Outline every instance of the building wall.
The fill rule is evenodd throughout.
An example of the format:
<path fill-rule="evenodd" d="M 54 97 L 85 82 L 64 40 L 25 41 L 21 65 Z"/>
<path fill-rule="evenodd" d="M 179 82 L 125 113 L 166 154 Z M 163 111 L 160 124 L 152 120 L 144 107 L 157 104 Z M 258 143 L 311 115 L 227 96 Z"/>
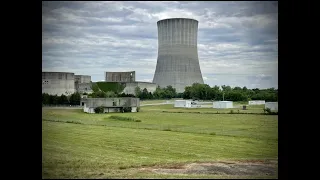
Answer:
<path fill-rule="evenodd" d="M 110 112 L 119 112 L 121 107 L 125 106 L 126 103 L 128 106 L 133 108 L 132 112 L 136 112 L 136 108 L 139 107 L 140 107 L 140 99 L 138 98 L 124 97 L 122 98 L 91 98 L 81 99 L 81 102 L 84 102 L 84 106 L 83 108 L 84 112 L 91 113 L 95 113 L 94 110 L 94 108 L 101 106 L 108 106 L 104 108 L 104 111 L 105 113 Z M 115 105 L 114 103 L 115 101 Z"/>
<path fill-rule="evenodd" d="M 197 83 L 204 84 L 203 80 L 199 62 L 197 44 L 198 21 L 191 19 L 178 18 L 169 19 L 161 20 L 157 22 L 158 32 L 158 55 L 156 68 L 153 80 L 153 83 L 157 84 L 161 87 L 165 87 L 169 85 L 174 87 L 178 93 L 184 92 L 184 88 L 187 86 L 191 86 L 193 83 Z"/>
<path fill-rule="evenodd" d="M 91 81 L 91 76 L 85 75 L 75 75 L 75 82 L 82 83 L 90 83 Z"/>
<path fill-rule="evenodd" d="M 252 100 L 254 101 L 249 101 L 248 104 L 251 105 L 261 105 L 265 104 L 265 100 Z"/>
<path fill-rule="evenodd" d="M 91 87 L 92 85 L 92 83 L 75 83 L 75 88 L 77 92 L 82 93 L 93 93 L 93 91 Z"/>
<path fill-rule="evenodd" d="M 156 89 L 158 85 L 153 83 L 145 82 L 132 82 L 130 83 L 126 83 L 126 87 L 124 88 L 123 93 L 128 94 L 134 94 L 135 96 L 135 88 L 139 86 L 141 90 L 142 91 L 145 87 L 148 91 L 149 92 L 153 93 Z"/>
<path fill-rule="evenodd" d="M 217 101 L 213 102 L 213 108 L 221 109 L 232 108 L 233 108 L 233 102 L 231 101 Z"/>
<path fill-rule="evenodd" d="M 266 102 L 265 104 L 265 108 L 268 108 L 273 111 L 278 111 L 278 102 Z"/>
<path fill-rule="evenodd" d="M 135 82 L 135 71 L 132 71 L 128 72 L 105 72 L 105 81 L 108 82 Z"/>
<path fill-rule="evenodd" d="M 75 92 L 74 79 L 74 73 L 60 72 L 42 72 L 42 93 L 47 93 L 51 95 L 57 95 L 59 96 L 63 94 L 65 95 L 69 95 L 74 93 Z"/>

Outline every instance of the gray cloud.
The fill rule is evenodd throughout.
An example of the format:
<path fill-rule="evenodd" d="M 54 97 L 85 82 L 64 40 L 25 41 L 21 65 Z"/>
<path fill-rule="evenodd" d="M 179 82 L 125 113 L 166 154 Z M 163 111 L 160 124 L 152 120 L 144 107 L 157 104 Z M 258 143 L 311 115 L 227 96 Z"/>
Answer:
<path fill-rule="evenodd" d="M 103 80 L 105 71 L 127 71 L 136 70 L 137 80 L 144 81 L 152 81 L 156 65 L 158 43 L 156 22 L 161 19 L 166 18 L 180 17 L 193 18 L 199 20 L 198 46 L 200 65 L 205 82 L 211 86 L 218 85 L 245 86 L 249 88 L 259 88 L 278 87 L 278 2 L 199 2 L 195 1 L 175 2 L 147 1 L 135 2 L 105 1 L 91 2 L 42 2 L 42 55 L 43 61 L 42 65 L 43 71 L 63 71 L 91 75 L 93 81 Z"/>

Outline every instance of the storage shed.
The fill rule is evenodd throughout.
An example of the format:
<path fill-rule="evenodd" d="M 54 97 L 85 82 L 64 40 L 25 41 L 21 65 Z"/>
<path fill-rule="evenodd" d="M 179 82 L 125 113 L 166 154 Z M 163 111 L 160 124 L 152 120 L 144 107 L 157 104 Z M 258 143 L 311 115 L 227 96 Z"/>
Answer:
<path fill-rule="evenodd" d="M 273 111 L 278 111 L 278 102 L 266 102 L 265 104 L 265 108 L 268 108 Z"/>
<path fill-rule="evenodd" d="M 213 104 L 213 108 L 221 109 L 232 108 L 233 108 L 233 102 L 231 101 L 214 101 Z"/>
<path fill-rule="evenodd" d="M 187 108 L 191 108 L 191 102 L 193 101 L 189 100 L 175 100 L 174 105 L 174 107 L 180 107 Z"/>
<path fill-rule="evenodd" d="M 254 101 L 249 101 L 248 104 L 251 105 L 264 105 L 265 104 L 265 100 L 252 100 Z"/>

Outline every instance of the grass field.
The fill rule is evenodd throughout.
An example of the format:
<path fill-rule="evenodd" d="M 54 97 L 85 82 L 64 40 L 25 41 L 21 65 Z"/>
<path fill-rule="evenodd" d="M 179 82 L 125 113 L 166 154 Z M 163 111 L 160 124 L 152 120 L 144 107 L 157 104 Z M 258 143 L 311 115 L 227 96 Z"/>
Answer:
<path fill-rule="evenodd" d="M 138 168 L 154 166 L 174 166 L 180 163 L 220 161 L 227 160 L 255 160 L 278 159 L 278 115 L 225 114 L 166 113 L 161 111 L 188 111 L 184 109 L 174 109 L 172 105 L 142 106 L 141 111 L 137 113 L 84 114 L 81 110 L 73 109 L 57 109 L 43 108 L 42 134 L 43 166 L 42 174 L 43 178 L 277 178 L 268 176 L 254 176 L 244 177 L 220 175 L 184 174 L 159 174 L 139 170 Z M 215 110 L 209 109 L 189 109 L 193 111 L 209 112 Z M 127 121 L 120 117 L 129 117 L 142 122 Z M 254 107 L 258 110 L 262 108 Z"/>

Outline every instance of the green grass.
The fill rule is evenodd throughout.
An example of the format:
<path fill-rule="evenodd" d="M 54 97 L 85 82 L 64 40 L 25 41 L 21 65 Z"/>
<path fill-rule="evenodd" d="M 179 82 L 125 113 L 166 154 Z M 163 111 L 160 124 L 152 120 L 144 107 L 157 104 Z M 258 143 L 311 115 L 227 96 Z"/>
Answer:
<path fill-rule="evenodd" d="M 206 175 L 163 175 L 140 171 L 135 168 L 156 165 L 166 165 L 190 162 L 205 162 L 218 160 L 257 159 L 278 159 L 278 116 L 274 115 L 270 116 L 234 114 L 200 114 L 178 113 L 163 113 L 162 110 L 176 110 L 170 105 L 141 107 L 141 112 L 135 113 L 85 114 L 82 110 L 60 109 L 43 109 L 42 136 L 43 164 L 42 178 L 237 178 L 237 177 Z M 244 177 L 247 178 L 269 178 L 265 176 L 261 177 Z M 131 120 L 141 120 L 141 122 L 135 122 Z"/>

